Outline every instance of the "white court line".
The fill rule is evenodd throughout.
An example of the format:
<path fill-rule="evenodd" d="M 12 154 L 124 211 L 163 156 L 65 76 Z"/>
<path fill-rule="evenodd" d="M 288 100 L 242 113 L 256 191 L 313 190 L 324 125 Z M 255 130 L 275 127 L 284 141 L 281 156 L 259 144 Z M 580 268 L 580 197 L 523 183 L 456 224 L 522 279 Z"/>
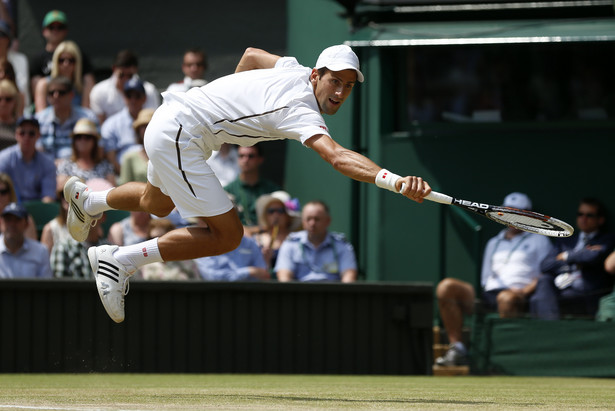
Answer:
<path fill-rule="evenodd" d="M 60 407 L 44 406 L 14 405 L 10 405 L 0 404 L 0 409 L 4 408 L 9 409 L 15 409 L 38 410 L 53 410 L 76 411 L 100 411 L 103 409 L 95 408 L 88 408 L 66 407 Z"/>

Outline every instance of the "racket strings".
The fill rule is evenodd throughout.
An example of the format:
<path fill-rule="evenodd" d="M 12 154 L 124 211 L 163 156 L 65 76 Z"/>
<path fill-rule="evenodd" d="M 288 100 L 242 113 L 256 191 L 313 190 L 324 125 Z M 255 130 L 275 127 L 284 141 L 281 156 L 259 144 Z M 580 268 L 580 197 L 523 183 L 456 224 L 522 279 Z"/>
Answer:
<path fill-rule="evenodd" d="M 539 214 L 531 214 L 522 210 L 517 211 L 503 210 L 497 210 L 486 213 L 488 217 L 493 220 L 523 230 L 551 236 L 569 236 L 572 232 L 572 228 L 567 224 L 558 220 Z"/>

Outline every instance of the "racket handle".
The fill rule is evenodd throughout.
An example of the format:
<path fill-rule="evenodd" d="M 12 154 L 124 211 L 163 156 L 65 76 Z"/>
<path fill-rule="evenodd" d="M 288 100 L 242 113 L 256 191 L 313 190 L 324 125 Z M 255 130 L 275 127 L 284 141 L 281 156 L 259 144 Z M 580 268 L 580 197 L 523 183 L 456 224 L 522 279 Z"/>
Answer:
<path fill-rule="evenodd" d="M 423 198 L 430 201 L 441 203 L 444 204 L 452 204 L 453 200 L 453 198 L 445 194 L 433 191 L 429 194 Z M 400 194 L 404 189 L 406 185 L 405 183 L 402 183 L 401 189 L 400 190 Z"/>

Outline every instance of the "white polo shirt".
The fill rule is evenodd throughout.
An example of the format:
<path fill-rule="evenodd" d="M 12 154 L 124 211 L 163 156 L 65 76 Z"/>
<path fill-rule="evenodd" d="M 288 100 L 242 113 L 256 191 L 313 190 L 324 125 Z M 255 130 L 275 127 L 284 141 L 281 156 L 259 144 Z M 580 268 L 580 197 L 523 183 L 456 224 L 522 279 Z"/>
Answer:
<path fill-rule="evenodd" d="M 489 240 L 485 249 L 482 268 L 481 283 L 485 291 L 514 288 L 522 288 L 528 285 L 532 280 L 540 275 L 540 263 L 551 250 L 552 245 L 548 238 L 544 236 L 525 232 L 517 235 L 508 241 L 504 236 L 506 229 Z"/>
<path fill-rule="evenodd" d="M 312 68 L 301 66 L 294 57 L 284 57 L 279 59 L 273 69 L 252 70 L 223 77 L 198 88 L 193 88 L 184 93 L 167 92 L 163 93 L 164 102 L 175 106 L 176 120 L 189 133 L 196 136 L 202 135 L 209 149 L 218 150 L 220 145 L 225 142 L 248 147 L 259 142 L 283 139 L 294 139 L 303 143 L 312 136 L 319 134 L 330 135 L 320 112 L 309 77 Z"/>

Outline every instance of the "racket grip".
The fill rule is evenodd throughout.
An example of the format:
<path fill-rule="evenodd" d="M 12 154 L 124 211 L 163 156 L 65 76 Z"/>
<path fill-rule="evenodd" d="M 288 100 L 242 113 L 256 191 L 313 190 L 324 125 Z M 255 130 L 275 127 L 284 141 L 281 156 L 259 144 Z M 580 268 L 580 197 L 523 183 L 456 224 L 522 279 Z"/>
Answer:
<path fill-rule="evenodd" d="M 453 198 L 452 197 L 438 192 L 433 191 L 428 194 L 428 195 L 424 197 L 424 199 L 444 204 L 452 204 L 453 200 Z M 406 186 L 405 182 L 404 184 L 403 182 L 400 190 L 400 194 L 402 192 Z"/>

